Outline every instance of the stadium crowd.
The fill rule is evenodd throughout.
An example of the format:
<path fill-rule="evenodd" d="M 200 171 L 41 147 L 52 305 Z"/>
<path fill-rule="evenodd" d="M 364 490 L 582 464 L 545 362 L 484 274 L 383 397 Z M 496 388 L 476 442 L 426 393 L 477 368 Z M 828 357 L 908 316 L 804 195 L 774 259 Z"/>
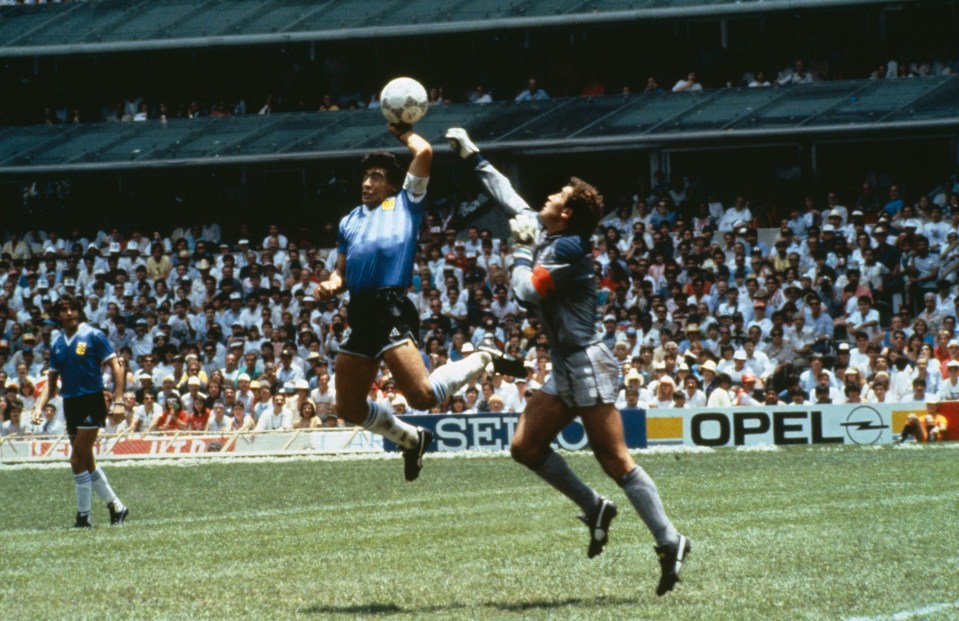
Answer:
<path fill-rule="evenodd" d="M 274 112 L 307 111 L 332 112 L 350 109 L 379 108 L 378 93 L 353 92 L 324 93 L 318 103 L 312 104 L 303 97 L 287 97 L 281 93 L 265 95 L 262 100 L 250 105 L 245 97 L 222 97 L 208 102 L 196 97 L 183 96 L 165 101 L 149 101 L 139 96 L 108 104 L 101 101 L 99 119 L 84 114 L 80 107 L 48 106 L 43 110 L 42 123 L 49 125 L 72 124 L 90 121 L 122 122 L 167 121 L 174 118 L 226 117 L 250 114 L 269 115 Z M 789 65 L 769 73 L 765 69 L 745 70 L 737 82 L 706 83 L 708 87 L 783 87 L 841 78 L 830 70 L 828 62 L 809 62 L 800 58 Z M 494 93 L 481 83 L 461 95 L 450 95 L 450 90 L 442 85 L 432 85 L 428 91 L 429 105 L 447 105 L 454 102 L 487 104 L 496 100 L 512 99 L 518 102 L 548 100 L 552 96 L 534 77 L 514 93 Z M 674 92 L 701 92 L 704 87 L 695 72 L 691 71 L 664 88 L 657 77 L 649 76 L 642 86 L 623 84 L 611 89 L 601 80 L 594 77 L 581 86 L 580 96 L 600 96 L 618 93 L 628 95 L 634 92 L 661 93 L 668 89 Z M 943 61 L 906 62 L 894 59 L 880 63 L 868 74 L 857 77 L 875 79 L 903 79 L 937 75 L 950 75 L 959 72 L 959 58 Z"/>
<path fill-rule="evenodd" d="M 594 266 L 601 311 L 596 331 L 621 364 L 620 407 L 666 408 L 825 403 L 873 403 L 959 399 L 959 334 L 957 328 L 959 253 L 959 180 L 953 175 L 937 190 L 909 202 L 898 183 L 879 191 L 870 179 L 848 205 L 832 192 L 821 203 L 811 196 L 782 220 L 770 245 L 761 241 L 749 201 L 741 195 L 728 202 L 664 180 L 617 206 L 602 220 L 594 236 Z M 320 301 L 316 288 L 335 261 L 335 230 L 330 224 L 311 245 L 288 239 L 275 224 L 256 236 L 244 225 L 229 239 L 218 223 L 159 232 L 101 230 L 89 236 L 76 227 L 63 236 L 55 229 L 6 232 L 0 251 L 0 380 L 3 435 L 63 432 L 62 410 L 55 399 L 37 427 L 28 422 L 58 329 L 51 317 L 52 304 L 63 294 L 84 299 L 86 319 L 106 332 L 127 373 L 126 415 L 110 421 L 107 431 L 273 429 L 339 426 L 331 361 L 351 330 L 344 298 Z M 507 278 L 512 262 L 509 244 L 472 225 L 460 233 L 450 227 L 446 207 L 434 207 L 425 215 L 410 295 L 421 315 L 420 345 L 428 370 L 468 355 L 489 336 L 509 355 L 525 361 L 525 378 L 489 374 L 433 410 L 458 413 L 521 411 L 528 396 L 550 379 L 549 345 L 536 320 L 513 301 Z M 415 414 L 385 371 L 370 388 L 370 398 L 387 402 L 399 414 Z"/>

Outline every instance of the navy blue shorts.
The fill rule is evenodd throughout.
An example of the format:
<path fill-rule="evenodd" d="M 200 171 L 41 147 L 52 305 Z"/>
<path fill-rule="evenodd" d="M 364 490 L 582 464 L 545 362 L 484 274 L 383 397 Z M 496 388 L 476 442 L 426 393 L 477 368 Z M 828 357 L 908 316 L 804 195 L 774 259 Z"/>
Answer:
<path fill-rule="evenodd" d="M 396 288 L 387 288 L 370 291 L 351 297 L 348 308 L 350 335 L 346 342 L 340 347 L 340 351 L 370 359 L 379 359 L 386 350 L 410 340 L 416 345 L 419 328 L 419 317 L 415 307 L 402 289 Z"/>
<path fill-rule="evenodd" d="M 72 437 L 76 435 L 78 429 L 104 428 L 107 414 L 105 399 L 102 391 L 91 394 L 64 399 L 63 404 L 68 434 Z"/>

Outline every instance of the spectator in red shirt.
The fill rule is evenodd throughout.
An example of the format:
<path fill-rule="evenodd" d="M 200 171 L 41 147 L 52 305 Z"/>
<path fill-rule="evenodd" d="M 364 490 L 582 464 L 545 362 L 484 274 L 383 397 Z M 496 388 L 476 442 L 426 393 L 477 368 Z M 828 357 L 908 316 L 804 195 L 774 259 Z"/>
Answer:
<path fill-rule="evenodd" d="M 180 399 L 178 395 L 174 395 L 167 398 L 163 412 L 152 424 L 149 431 L 169 431 L 184 430 L 189 428 L 189 414 L 183 410 Z"/>
<path fill-rule="evenodd" d="M 203 431 L 206 429 L 210 415 L 210 410 L 205 407 L 205 395 L 199 392 L 200 398 L 194 399 L 193 408 L 189 416 L 188 425 L 188 429 L 194 431 Z"/>

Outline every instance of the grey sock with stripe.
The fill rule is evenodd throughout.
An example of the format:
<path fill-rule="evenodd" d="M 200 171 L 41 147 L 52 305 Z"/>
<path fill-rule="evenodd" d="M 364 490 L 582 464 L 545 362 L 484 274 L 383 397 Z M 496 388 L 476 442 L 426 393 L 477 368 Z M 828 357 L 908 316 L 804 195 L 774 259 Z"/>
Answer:
<path fill-rule="evenodd" d="M 667 516 L 654 481 L 650 478 L 643 468 L 637 465 L 618 482 L 627 497 L 650 531 L 653 535 L 657 545 L 669 544 L 674 546 L 678 541 L 679 535 Z"/>
<path fill-rule="evenodd" d="M 580 479 L 569 467 L 567 463 L 561 456 L 550 450 L 549 454 L 542 464 L 536 468 L 531 468 L 536 474 L 580 507 L 585 515 L 592 515 L 600 499 L 599 494 Z"/>

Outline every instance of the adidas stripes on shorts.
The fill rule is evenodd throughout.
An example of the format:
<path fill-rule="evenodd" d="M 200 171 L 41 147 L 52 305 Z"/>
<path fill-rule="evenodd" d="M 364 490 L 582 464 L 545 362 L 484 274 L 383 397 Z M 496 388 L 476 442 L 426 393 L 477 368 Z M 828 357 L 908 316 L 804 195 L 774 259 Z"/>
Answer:
<path fill-rule="evenodd" d="M 370 359 L 378 359 L 387 350 L 411 340 L 416 344 L 418 339 L 419 327 L 419 317 L 415 307 L 402 288 L 383 288 L 352 295 L 348 307 L 350 334 L 346 342 L 341 345 L 340 351 Z"/>
<path fill-rule="evenodd" d="M 76 435 L 78 429 L 92 429 L 104 427 L 107 414 L 105 399 L 102 392 L 63 399 L 63 404 L 68 434 L 72 437 Z"/>

